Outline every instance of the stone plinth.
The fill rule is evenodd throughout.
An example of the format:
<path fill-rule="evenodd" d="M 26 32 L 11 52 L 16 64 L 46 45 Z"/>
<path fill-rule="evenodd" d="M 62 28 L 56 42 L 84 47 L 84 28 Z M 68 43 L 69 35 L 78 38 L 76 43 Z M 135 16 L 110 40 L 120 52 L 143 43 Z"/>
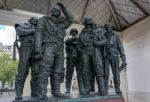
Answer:
<path fill-rule="evenodd" d="M 19 101 L 15 100 L 11 102 L 125 102 L 121 95 L 110 94 L 106 96 L 100 96 L 95 93 L 94 94 L 87 96 L 82 96 L 78 94 L 75 94 L 67 95 L 64 97 L 59 98 L 55 98 L 51 96 L 50 96 L 48 100 L 39 100 L 36 98 L 28 97 L 24 97 L 23 100 L 17 100 Z"/>

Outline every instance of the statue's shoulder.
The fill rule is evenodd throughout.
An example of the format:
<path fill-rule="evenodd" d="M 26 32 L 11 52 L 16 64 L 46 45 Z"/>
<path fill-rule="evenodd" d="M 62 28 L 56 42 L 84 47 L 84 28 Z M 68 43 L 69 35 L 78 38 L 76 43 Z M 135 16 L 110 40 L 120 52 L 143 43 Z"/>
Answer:
<path fill-rule="evenodd" d="M 40 18 L 39 17 L 37 24 L 38 25 L 44 25 L 46 21 L 47 17 L 48 16 L 44 16 Z"/>
<path fill-rule="evenodd" d="M 69 37 L 65 40 L 68 41 L 72 38 Z"/>
<path fill-rule="evenodd" d="M 24 29 L 31 28 L 33 26 L 29 23 L 18 23 L 14 25 L 15 29 L 19 27 L 24 28 Z"/>
<path fill-rule="evenodd" d="M 41 17 L 41 19 L 47 19 L 51 17 L 48 16 L 45 16 Z"/>
<path fill-rule="evenodd" d="M 105 33 L 107 31 L 102 27 L 98 27 L 94 30 L 97 32 L 101 32 Z"/>
<path fill-rule="evenodd" d="M 112 31 L 112 35 L 118 37 L 120 36 L 114 31 Z"/>
<path fill-rule="evenodd" d="M 88 29 L 84 28 L 81 30 L 81 34 L 83 34 L 87 32 L 87 30 Z"/>
<path fill-rule="evenodd" d="M 85 36 L 85 33 L 82 29 L 79 35 L 80 39 L 84 34 Z"/>
<path fill-rule="evenodd" d="M 65 44 L 68 45 L 70 44 L 71 38 L 70 37 L 66 39 Z"/>
<path fill-rule="evenodd" d="M 40 18 L 37 20 L 40 22 L 46 21 L 44 20 L 48 19 L 48 16 L 44 16 Z"/>
<path fill-rule="evenodd" d="M 13 26 L 16 28 L 20 26 L 21 27 L 25 26 L 24 25 L 24 23 L 17 23 Z"/>
<path fill-rule="evenodd" d="M 97 27 L 94 31 L 97 36 L 101 38 L 102 37 L 105 35 L 106 31 L 105 29 L 101 27 Z"/>

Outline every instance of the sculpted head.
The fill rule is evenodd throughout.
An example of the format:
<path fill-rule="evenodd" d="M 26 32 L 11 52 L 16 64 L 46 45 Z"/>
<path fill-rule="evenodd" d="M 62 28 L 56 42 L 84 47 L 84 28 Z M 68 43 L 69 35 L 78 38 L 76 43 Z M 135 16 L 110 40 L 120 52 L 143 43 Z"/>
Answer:
<path fill-rule="evenodd" d="M 89 25 L 93 26 L 94 24 L 94 22 L 92 18 L 87 16 L 86 18 L 85 16 L 83 23 L 85 26 Z"/>
<path fill-rule="evenodd" d="M 51 12 L 52 16 L 59 17 L 61 14 L 61 9 L 60 8 L 56 6 L 57 7 L 52 8 Z"/>
<path fill-rule="evenodd" d="M 70 35 L 73 37 L 77 36 L 78 32 L 79 31 L 75 28 L 72 28 L 70 31 Z"/>
<path fill-rule="evenodd" d="M 108 24 L 105 24 L 104 27 L 105 28 L 107 32 L 112 32 L 112 26 L 109 22 Z"/>

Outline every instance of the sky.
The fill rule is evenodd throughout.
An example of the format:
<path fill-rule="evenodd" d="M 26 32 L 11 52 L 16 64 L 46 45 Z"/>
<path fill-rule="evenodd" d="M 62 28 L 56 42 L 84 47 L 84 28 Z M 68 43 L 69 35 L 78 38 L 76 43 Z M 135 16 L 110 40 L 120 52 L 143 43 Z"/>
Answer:
<path fill-rule="evenodd" d="M 15 42 L 15 37 L 16 33 L 14 28 L 15 27 L 11 26 L 0 25 L 0 42 L 5 45 L 13 45 L 14 40 Z"/>
<path fill-rule="evenodd" d="M 13 26 L 9 26 L 3 25 L 0 24 L 0 42 L 5 45 L 13 45 L 13 43 L 15 40 L 16 32 Z M 84 27 L 79 25 L 74 24 L 69 28 L 68 28 L 67 32 L 69 32 L 72 27 L 78 28 L 79 31 Z"/>

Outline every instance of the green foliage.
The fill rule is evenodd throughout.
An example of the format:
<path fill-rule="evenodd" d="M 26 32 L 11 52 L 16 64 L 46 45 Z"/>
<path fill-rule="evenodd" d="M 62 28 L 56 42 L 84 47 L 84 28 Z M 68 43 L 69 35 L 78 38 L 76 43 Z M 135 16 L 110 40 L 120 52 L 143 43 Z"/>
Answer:
<path fill-rule="evenodd" d="M 19 61 L 13 61 L 12 58 L 11 54 L 7 52 L 1 51 L 0 52 L 0 80 L 2 83 L 11 82 L 9 81 L 14 81 L 15 79 L 16 73 L 18 62 Z"/>

